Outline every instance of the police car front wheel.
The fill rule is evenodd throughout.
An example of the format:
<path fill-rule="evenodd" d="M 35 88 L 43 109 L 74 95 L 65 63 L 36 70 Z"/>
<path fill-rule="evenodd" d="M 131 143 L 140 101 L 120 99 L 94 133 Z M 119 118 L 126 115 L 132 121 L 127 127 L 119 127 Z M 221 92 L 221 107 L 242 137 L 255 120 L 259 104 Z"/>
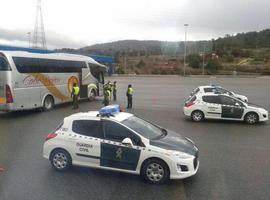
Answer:
<path fill-rule="evenodd" d="M 157 159 L 151 159 L 145 162 L 142 168 L 141 174 L 146 181 L 153 184 L 161 184 L 165 182 L 169 179 L 170 172 L 168 167 L 164 161 Z"/>
<path fill-rule="evenodd" d="M 70 168 L 72 163 L 70 154 L 66 151 L 61 149 L 57 149 L 53 151 L 51 155 L 51 163 L 54 169 L 56 169 L 58 171 L 65 171 Z"/>
<path fill-rule="evenodd" d="M 202 111 L 196 110 L 191 113 L 191 117 L 193 121 L 198 122 L 202 121 L 204 119 L 204 115 Z"/>
<path fill-rule="evenodd" d="M 254 124 L 258 122 L 259 118 L 257 113 L 251 112 L 249 113 L 247 113 L 244 118 L 245 122 L 249 124 Z"/>

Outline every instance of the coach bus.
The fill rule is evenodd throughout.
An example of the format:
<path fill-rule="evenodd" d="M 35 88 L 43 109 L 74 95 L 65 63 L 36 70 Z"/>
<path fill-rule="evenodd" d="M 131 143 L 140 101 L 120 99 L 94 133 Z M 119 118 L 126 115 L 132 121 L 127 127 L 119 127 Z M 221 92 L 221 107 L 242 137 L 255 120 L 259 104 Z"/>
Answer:
<path fill-rule="evenodd" d="M 41 54 L 16 51 L 0 51 L 0 111 L 10 111 L 31 109 L 38 108 L 43 108 L 43 110 L 48 110 L 52 109 L 54 105 L 72 101 L 71 94 L 74 82 L 78 84 L 80 88 L 80 99 L 86 99 L 93 100 L 97 96 L 103 96 L 104 74 L 107 69 L 107 67 L 86 56 L 58 53 Z"/>

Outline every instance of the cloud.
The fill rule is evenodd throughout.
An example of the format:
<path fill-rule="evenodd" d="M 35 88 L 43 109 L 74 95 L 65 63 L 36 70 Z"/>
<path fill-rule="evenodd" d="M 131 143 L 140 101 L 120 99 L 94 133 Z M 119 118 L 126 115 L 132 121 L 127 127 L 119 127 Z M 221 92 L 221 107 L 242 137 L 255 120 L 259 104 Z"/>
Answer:
<path fill-rule="evenodd" d="M 47 0 L 42 2 L 43 6 L 43 16 L 45 28 L 47 45 L 50 48 L 61 48 L 65 47 L 78 48 L 88 45 L 127 39 L 176 41 L 184 40 L 184 24 L 188 23 L 188 40 L 208 40 L 214 38 L 222 37 L 226 34 L 233 34 L 241 32 L 256 31 L 262 30 L 270 27 L 269 12 L 270 0 L 181 0 L 138 0 L 134 1 L 118 0 L 113 1 L 103 0 L 96 1 L 74 0 Z M 10 0 L 8 1 L 3 1 L 1 5 L 0 20 L 9 15 L 8 20 L 1 20 L 0 23 L 0 40 L 11 43 L 15 45 L 22 44 L 28 47 L 28 36 L 26 33 L 33 29 L 34 18 L 35 14 L 35 0 L 22 1 L 16 0 Z M 12 16 L 9 14 L 12 9 L 16 15 Z M 15 3 L 20 6 L 14 7 Z"/>
<path fill-rule="evenodd" d="M 58 48 L 79 48 L 83 46 L 87 45 L 87 43 L 73 38 L 65 35 L 50 31 L 49 31 L 44 34 L 46 34 L 46 38 L 47 48 L 51 49 Z M 17 29 L 13 30 L 0 28 L 0 42 L 3 44 L 17 46 L 29 47 L 29 30 L 25 29 Z M 33 35 L 34 34 L 30 34 L 31 40 L 30 38 L 31 44 L 32 47 Z"/>

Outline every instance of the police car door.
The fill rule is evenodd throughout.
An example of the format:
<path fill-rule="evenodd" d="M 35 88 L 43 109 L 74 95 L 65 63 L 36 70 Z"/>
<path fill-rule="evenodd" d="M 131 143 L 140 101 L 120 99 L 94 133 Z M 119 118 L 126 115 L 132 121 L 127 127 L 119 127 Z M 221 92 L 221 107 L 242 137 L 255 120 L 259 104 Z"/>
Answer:
<path fill-rule="evenodd" d="M 220 98 L 221 98 L 222 108 L 222 113 L 221 117 L 225 119 L 227 118 L 236 119 L 241 119 L 243 115 L 244 111 L 244 104 L 239 101 L 235 99 L 228 96 L 221 95 Z"/>
<path fill-rule="evenodd" d="M 207 118 L 212 118 L 217 119 L 221 118 L 221 108 L 220 99 L 218 95 L 205 95 L 207 96 L 202 96 L 203 103 L 204 107 L 205 114 Z"/>
<path fill-rule="evenodd" d="M 80 164 L 98 167 L 100 162 L 100 145 L 101 141 L 104 137 L 102 127 L 101 121 L 99 120 L 90 120 L 80 119 L 78 120 L 74 120 L 72 124 L 72 132 L 76 134 L 71 134 L 69 140 L 72 141 L 73 150 L 75 155 L 74 154 L 73 162 L 79 162 Z"/>
<path fill-rule="evenodd" d="M 107 120 L 102 121 L 103 124 L 105 139 L 101 144 L 101 156 L 100 165 L 103 167 L 135 171 L 140 157 L 141 151 L 139 147 L 138 147 L 141 141 L 141 139 L 131 131 L 125 127 L 118 123 L 113 121 Z M 133 146 L 127 146 L 121 143 L 125 138 L 129 138 L 133 141 Z"/>

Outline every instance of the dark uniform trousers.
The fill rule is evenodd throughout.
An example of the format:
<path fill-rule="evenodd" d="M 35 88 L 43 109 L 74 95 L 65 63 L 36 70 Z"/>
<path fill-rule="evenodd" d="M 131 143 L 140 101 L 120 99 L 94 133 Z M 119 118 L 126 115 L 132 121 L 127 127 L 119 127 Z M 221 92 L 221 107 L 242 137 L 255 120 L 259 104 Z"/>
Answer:
<path fill-rule="evenodd" d="M 128 94 L 127 97 L 128 103 L 127 108 L 132 108 L 132 95 Z"/>
<path fill-rule="evenodd" d="M 78 95 L 73 95 L 73 109 L 78 109 L 79 105 L 78 107 Z"/>

